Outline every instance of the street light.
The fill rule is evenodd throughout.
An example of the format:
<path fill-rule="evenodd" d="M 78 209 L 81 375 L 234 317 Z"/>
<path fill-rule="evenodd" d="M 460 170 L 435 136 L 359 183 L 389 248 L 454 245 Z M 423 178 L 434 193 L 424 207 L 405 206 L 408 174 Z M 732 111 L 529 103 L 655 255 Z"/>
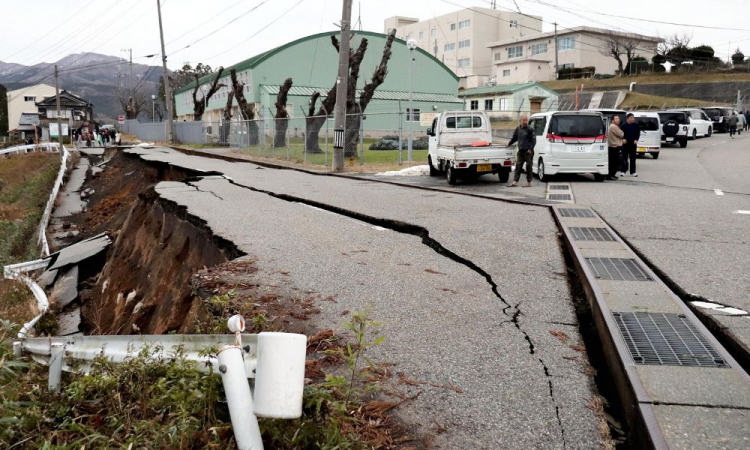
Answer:
<path fill-rule="evenodd" d="M 155 122 L 155 103 L 156 95 L 152 94 L 151 96 L 152 102 L 152 123 Z"/>
<path fill-rule="evenodd" d="M 411 123 L 414 119 L 415 116 L 413 111 L 412 98 L 413 74 L 414 60 L 413 53 L 417 46 L 417 41 L 413 39 L 409 39 L 406 44 L 409 50 L 410 60 L 409 87 L 409 105 L 407 117 L 407 124 L 409 128 L 408 144 L 407 159 L 409 162 L 413 161 L 413 127 Z"/>

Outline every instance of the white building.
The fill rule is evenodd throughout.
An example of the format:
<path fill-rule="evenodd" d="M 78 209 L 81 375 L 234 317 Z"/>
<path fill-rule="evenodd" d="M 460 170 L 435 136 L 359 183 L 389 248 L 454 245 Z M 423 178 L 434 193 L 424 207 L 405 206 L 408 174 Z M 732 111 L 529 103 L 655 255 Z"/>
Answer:
<path fill-rule="evenodd" d="M 556 76 L 555 67 L 555 36 L 553 31 L 539 34 L 515 37 L 488 43 L 492 60 L 492 68 L 491 73 L 497 84 L 513 84 L 554 80 Z M 582 26 L 569 29 L 559 30 L 557 36 L 559 69 L 594 67 L 597 74 L 614 74 L 618 69 L 618 62 L 611 56 L 605 55 L 608 38 L 611 32 L 619 39 L 637 42 L 635 55 L 643 57 L 650 61 L 655 54 L 660 38 Z M 623 63 L 626 63 L 626 58 L 623 54 Z"/>
<path fill-rule="evenodd" d="M 531 114 L 557 109 L 559 98 L 558 93 L 537 83 L 524 83 L 520 84 L 489 86 L 465 90 L 459 93 L 459 97 L 465 102 L 465 110 L 471 110 L 486 111 L 489 117 L 494 120 L 518 120 L 521 114 Z"/>
<path fill-rule="evenodd" d="M 397 31 L 396 36 L 404 40 L 415 39 L 418 46 L 440 60 L 461 78 L 459 86 L 463 88 L 474 88 L 484 86 L 492 74 L 492 65 L 491 55 L 487 48 L 489 43 L 536 34 L 542 31 L 542 17 L 531 16 L 485 8 L 474 7 L 424 20 L 399 16 L 393 16 L 384 21 L 384 30 L 387 34 L 394 27 Z"/>
<path fill-rule="evenodd" d="M 19 129 L 22 114 L 32 115 L 38 115 L 39 111 L 36 103 L 41 101 L 45 98 L 55 95 L 55 87 L 45 84 L 40 84 L 32 86 L 18 89 L 7 93 L 8 101 L 8 131 Z M 29 125 L 23 124 L 24 131 L 30 131 L 25 128 Z M 33 135 L 33 126 L 31 130 Z"/>

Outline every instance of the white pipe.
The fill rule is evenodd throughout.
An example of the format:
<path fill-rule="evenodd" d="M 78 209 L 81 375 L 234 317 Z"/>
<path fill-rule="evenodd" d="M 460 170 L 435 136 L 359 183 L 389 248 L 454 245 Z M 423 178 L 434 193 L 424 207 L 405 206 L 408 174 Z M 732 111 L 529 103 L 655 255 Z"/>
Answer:
<path fill-rule="evenodd" d="M 19 358 L 23 356 L 23 351 L 22 344 L 20 341 L 16 341 L 14 342 L 13 343 L 13 353 L 16 358 Z"/>
<path fill-rule="evenodd" d="M 241 347 L 234 345 L 222 347 L 218 354 L 219 370 L 222 380 L 236 442 L 240 450 L 263 450 L 263 444 L 256 416 L 253 413 L 253 402 L 243 360 L 243 356 Z"/>
<path fill-rule="evenodd" d="M 305 335 L 288 333 L 268 332 L 258 334 L 258 347 L 256 377 L 254 395 L 254 411 L 257 416 L 284 419 L 292 419 L 301 417 L 302 411 L 306 351 L 307 339 Z"/>
<path fill-rule="evenodd" d="M 58 390 L 61 379 L 62 369 L 64 357 L 64 344 L 60 343 L 52 343 L 50 346 L 49 380 L 48 385 L 50 391 L 54 392 Z"/>
<path fill-rule="evenodd" d="M 629 87 L 629 91 L 633 91 L 634 90 L 634 86 L 638 83 L 634 82 L 631 82 Z"/>
<path fill-rule="evenodd" d="M 37 300 L 37 304 L 40 314 L 34 318 L 23 326 L 18 334 L 18 339 L 25 339 L 28 333 L 46 312 L 49 306 L 48 299 L 43 289 L 32 279 L 26 276 L 18 274 L 14 278 L 19 279 L 27 285 Z"/>

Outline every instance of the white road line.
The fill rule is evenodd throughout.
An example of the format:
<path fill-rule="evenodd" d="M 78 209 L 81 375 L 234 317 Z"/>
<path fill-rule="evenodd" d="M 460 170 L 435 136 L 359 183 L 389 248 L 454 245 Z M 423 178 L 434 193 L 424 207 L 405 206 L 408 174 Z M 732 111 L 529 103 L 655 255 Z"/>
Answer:
<path fill-rule="evenodd" d="M 723 191 L 722 191 L 719 189 L 714 189 L 715 194 L 718 196 L 722 196 L 724 195 Z"/>
<path fill-rule="evenodd" d="M 738 210 L 733 213 L 738 214 L 750 215 L 750 210 Z"/>

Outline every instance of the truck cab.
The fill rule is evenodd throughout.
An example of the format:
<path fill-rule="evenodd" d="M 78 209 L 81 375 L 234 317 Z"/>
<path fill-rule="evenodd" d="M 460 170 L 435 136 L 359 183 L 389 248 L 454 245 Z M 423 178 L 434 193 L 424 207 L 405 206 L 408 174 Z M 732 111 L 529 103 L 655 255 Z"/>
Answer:
<path fill-rule="evenodd" d="M 498 174 L 500 182 L 507 182 L 512 164 L 513 152 L 509 147 L 492 144 L 492 133 L 490 120 L 484 111 L 445 111 L 434 118 L 432 125 L 427 131 L 429 138 L 429 144 L 428 163 L 431 176 L 446 175 L 449 184 L 454 185 L 458 178 L 468 178 L 481 176 L 487 174 Z"/>

